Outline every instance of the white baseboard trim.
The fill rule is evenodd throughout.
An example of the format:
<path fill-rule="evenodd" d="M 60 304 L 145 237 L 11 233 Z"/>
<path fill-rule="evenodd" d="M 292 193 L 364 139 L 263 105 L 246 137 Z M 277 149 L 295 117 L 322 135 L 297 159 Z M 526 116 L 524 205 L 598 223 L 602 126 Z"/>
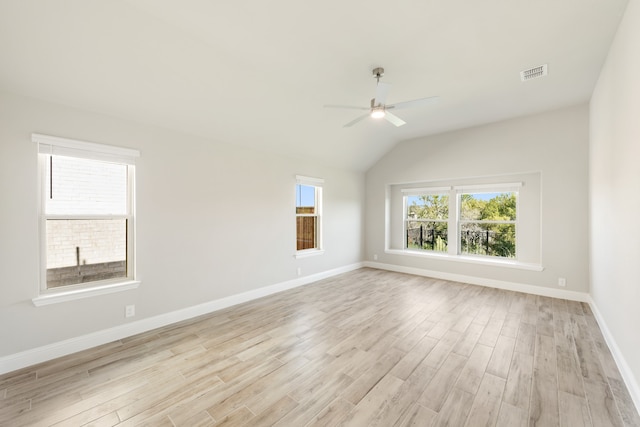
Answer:
<path fill-rule="evenodd" d="M 588 293 L 557 289 L 525 284 L 477 277 L 411 267 L 365 261 L 363 266 L 379 269 L 410 274 L 428 277 L 477 285 L 531 294 L 583 302 L 589 302 L 590 298 Z"/>
<path fill-rule="evenodd" d="M 634 403 L 637 411 L 640 415 L 640 385 L 635 378 L 631 369 L 626 361 L 615 340 L 602 315 L 594 301 L 589 297 L 589 303 L 595 318 L 605 339 L 606 343 L 609 348 Z"/>
<path fill-rule="evenodd" d="M 319 273 L 260 288 L 190 307 L 159 315 L 58 342 L 6 356 L 0 357 L 0 374 L 6 373 L 111 342 L 161 327 L 209 313 L 280 292 L 305 285 L 340 274 L 355 270 L 363 267 L 364 263 L 356 263 Z"/>

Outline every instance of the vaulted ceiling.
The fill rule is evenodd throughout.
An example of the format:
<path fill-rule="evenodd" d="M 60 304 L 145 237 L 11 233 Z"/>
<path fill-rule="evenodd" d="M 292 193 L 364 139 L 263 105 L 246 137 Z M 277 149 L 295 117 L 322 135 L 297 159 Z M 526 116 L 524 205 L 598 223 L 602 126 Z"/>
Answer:
<path fill-rule="evenodd" d="M 336 167 L 365 171 L 399 141 L 529 114 L 588 101 L 628 0 L 395 0 L 329 0 L 319 1 L 283 0 L 0 0 L 0 89 L 74 107 L 203 136 L 218 142 L 240 145 L 284 155 L 310 157 Z M 383 120 L 367 119 L 350 128 L 342 127 L 362 112 L 322 108 L 324 104 L 368 105 L 376 90 L 370 69 L 380 66 L 386 69 L 383 81 L 393 83 L 387 101 L 393 103 L 436 95 L 441 98 L 438 104 L 397 112 L 408 124 L 397 128 Z M 522 83 L 519 71 L 548 63 L 549 76 Z"/>

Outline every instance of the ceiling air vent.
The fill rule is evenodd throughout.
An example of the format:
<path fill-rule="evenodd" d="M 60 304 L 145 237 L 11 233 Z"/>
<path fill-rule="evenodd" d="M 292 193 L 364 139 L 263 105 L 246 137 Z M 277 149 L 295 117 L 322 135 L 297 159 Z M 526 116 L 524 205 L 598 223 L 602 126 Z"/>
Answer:
<path fill-rule="evenodd" d="M 520 72 L 521 81 L 526 81 L 545 76 L 548 74 L 548 64 L 544 64 L 530 69 L 524 70 Z"/>

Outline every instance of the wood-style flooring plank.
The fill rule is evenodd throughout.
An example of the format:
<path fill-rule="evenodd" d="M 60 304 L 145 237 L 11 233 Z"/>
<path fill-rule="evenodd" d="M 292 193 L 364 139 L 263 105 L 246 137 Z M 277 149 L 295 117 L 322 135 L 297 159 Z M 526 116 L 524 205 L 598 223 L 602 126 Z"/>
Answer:
<path fill-rule="evenodd" d="M 590 418 L 588 405 L 586 399 L 560 390 L 559 395 L 559 415 L 560 413 L 559 423 L 561 427 L 592 427 L 592 423 Z"/>
<path fill-rule="evenodd" d="M 237 409 L 223 418 L 217 421 L 215 421 L 213 425 L 217 427 L 229 427 L 250 424 L 250 420 L 254 418 L 255 416 L 248 408 L 243 406 Z M 176 426 L 180 426 L 182 424 L 176 424 Z"/>
<path fill-rule="evenodd" d="M 473 403 L 467 419 L 466 426 L 473 427 L 488 426 L 494 426 L 497 421 L 506 380 L 497 376 L 487 373 L 483 378 Z"/>
<path fill-rule="evenodd" d="M 612 391 L 608 384 L 595 381 L 586 378 L 584 382 L 585 386 L 586 395 L 592 422 L 594 426 L 603 427 L 613 426 L 620 427 L 624 425 L 616 404 Z"/>
<path fill-rule="evenodd" d="M 493 351 L 493 348 L 481 344 L 477 344 L 464 366 L 455 386 L 474 395 L 477 393 L 477 392 L 485 372 Z"/>
<path fill-rule="evenodd" d="M 406 412 L 405 416 L 397 421 L 392 427 L 430 427 L 435 421 L 435 420 L 438 415 L 435 411 L 417 404 L 413 404 L 409 411 Z"/>
<path fill-rule="evenodd" d="M 496 427 L 526 427 L 528 424 L 528 414 L 527 410 L 511 405 L 503 401 L 500 408 L 496 422 Z"/>
<path fill-rule="evenodd" d="M 435 427 L 452 426 L 463 426 L 466 420 L 474 399 L 474 395 L 454 387 L 453 389 L 445 401 L 435 420 L 431 425 Z"/>
<path fill-rule="evenodd" d="M 502 378 L 506 379 L 508 374 L 515 345 L 515 339 L 504 335 L 500 335 L 497 340 L 493 353 L 487 367 L 487 372 Z"/>
<path fill-rule="evenodd" d="M 403 381 L 393 376 L 389 375 L 384 377 L 368 392 L 339 424 L 339 426 L 362 426 L 371 425 L 371 421 L 375 418 L 378 413 L 387 403 L 403 384 Z"/>
<path fill-rule="evenodd" d="M 343 398 L 356 405 L 368 394 L 373 387 L 375 387 L 398 362 L 403 356 L 402 352 L 392 348 L 388 353 L 381 357 L 369 370 L 364 373 L 347 388 L 342 395 Z"/>
<path fill-rule="evenodd" d="M 286 395 L 272 405 L 243 424 L 244 425 L 253 427 L 272 426 L 279 420 L 296 407 L 298 403 Z"/>
<path fill-rule="evenodd" d="M 514 352 L 513 358 L 507 379 L 503 401 L 524 411 L 525 414 L 528 414 L 533 374 L 533 356 L 524 353 Z"/>
<path fill-rule="evenodd" d="M 438 369 L 436 373 L 425 389 L 421 396 L 418 398 L 417 403 L 435 411 L 439 412 L 450 391 L 453 388 L 462 368 L 468 359 L 455 353 L 450 353 L 449 355 Z"/>
<path fill-rule="evenodd" d="M 426 387 L 434 377 L 436 370 L 426 364 L 420 364 L 403 383 L 396 392 L 385 402 L 375 418 L 371 419 L 369 423 L 369 427 L 386 427 L 394 424 L 406 416 L 417 397 L 421 395 Z"/>
<path fill-rule="evenodd" d="M 559 425 L 558 391 L 557 384 L 557 368 L 555 352 L 554 338 L 544 334 L 537 334 L 536 339 L 536 345 L 534 361 L 534 368 L 532 386 L 532 393 L 529 414 L 529 420 L 530 426 L 538 426 L 543 427 Z"/>
<path fill-rule="evenodd" d="M 342 399 L 335 399 L 324 409 L 309 422 L 304 427 L 318 427 L 335 426 L 350 413 L 354 406 L 352 403 Z"/>
<path fill-rule="evenodd" d="M 274 425 L 283 427 L 295 425 L 304 425 L 310 422 L 341 394 L 341 392 L 353 382 L 352 378 L 345 374 L 340 374 L 339 376 L 330 378 L 320 389 L 303 401 Z M 256 396 L 256 401 L 259 401 L 263 406 L 265 401 L 268 401 L 267 396 Z M 251 401 L 247 403 L 252 407 L 260 408 L 260 406 L 254 406 Z"/>
<path fill-rule="evenodd" d="M 616 379 L 609 378 L 609 383 L 618 408 L 625 426 L 640 426 L 640 415 L 636 410 L 632 398 L 623 381 Z"/>

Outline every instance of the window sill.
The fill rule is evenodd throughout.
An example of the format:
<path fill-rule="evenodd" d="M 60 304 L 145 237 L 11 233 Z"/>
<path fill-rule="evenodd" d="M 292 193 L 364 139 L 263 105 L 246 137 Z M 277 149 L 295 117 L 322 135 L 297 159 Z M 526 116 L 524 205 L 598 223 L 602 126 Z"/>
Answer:
<path fill-rule="evenodd" d="M 543 271 L 544 267 L 538 264 L 520 262 L 516 261 L 499 259 L 488 259 L 484 257 L 480 257 L 432 253 L 428 253 L 417 251 L 394 249 L 386 249 L 385 253 L 397 255 L 409 256 L 447 261 L 459 262 L 508 268 L 535 271 Z"/>
<path fill-rule="evenodd" d="M 324 254 L 325 251 L 321 249 L 310 249 L 308 250 L 298 251 L 294 254 L 294 258 L 298 259 L 300 258 L 304 258 Z"/>
<path fill-rule="evenodd" d="M 47 305 L 54 304 L 81 299 L 101 295 L 109 294 L 138 288 L 141 282 L 134 280 L 122 281 L 124 282 L 109 283 L 88 288 L 58 291 L 50 291 L 32 299 L 33 304 L 37 307 Z"/>

